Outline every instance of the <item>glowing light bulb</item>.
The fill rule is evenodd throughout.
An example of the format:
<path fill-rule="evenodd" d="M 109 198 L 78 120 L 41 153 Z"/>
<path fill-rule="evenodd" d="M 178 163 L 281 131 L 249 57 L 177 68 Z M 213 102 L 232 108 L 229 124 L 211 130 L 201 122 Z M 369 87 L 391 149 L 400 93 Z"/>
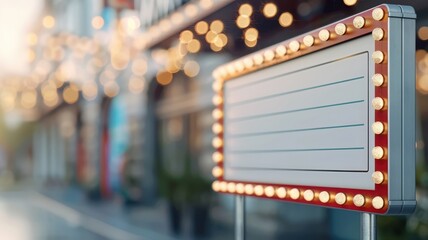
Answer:
<path fill-rule="evenodd" d="M 354 205 L 358 207 L 362 207 L 365 203 L 365 199 L 363 195 L 359 194 L 358 194 L 353 197 L 353 201 Z"/>
<path fill-rule="evenodd" d="M 373 198 L 372 201 L 372 206 L 376 209 L 382 209 L 384 205 L 384 201 L 382 197 L 378 196 L 377 196 Z"/>
<path fill-rule="evenodd" d="M 372 11 L 372 15 L 373 19 L 377 20 L 378 21 L 382 20 L 384 16 L 384 12 L 382 8 L 377 8 Z"/>
<path fill-rule="evenodd" d="M 372 151 L 372 156 L 376 159 L 382 159 L 384 156 L 384 151 L 382 147 L 378 146 L 377 146 L 373 148 Z"/>
<path fill-rule="evenodd" d="M 384 100 L 383 99 L 379 97 L 375 97 L 372 101 L 372 105 L 375 110 L 380 110 L 384 108 L 385 104 Z"/>
<path fill-rule="evenodd" d="M 320 31 L 319 34 L 319 39 L 322 41 L 328 41 L 330 37 L 330 32 L 328 30 L 324 29 Z"/>
<path fill-rule="evenodd" d="M 341 35 L 342 35 L 346 34 L 347 30 L 347 28 L 345 24 L 341 23 L 340 23 L 335 26 L 335 30 L 336 34 Z"/>
<path fill-rule="evenodd" d="M 214 152 L 212 156 L 214 162 L 217 163 L 222 162 L 223 160 L 223 154 L 219 152 Z"/>
<path fill-rule="evenodd" d="M 252 195 L 254 193 L 254 189 L 252 185 L 250 184 L 246 184 L 245 187 L 245 193 L 248 195 Z"/>
<path fill-rule="evenodd" d="M 375 134 L 381 134 L 383 133 L 385 128 L 383 123 L 378 121 L 376 123 L 375 121 L 372 125 L 372 129 Z"/>
<path fill-rule="evenodd" d="M 375 171 L 374 173 L 373 171 L 372 178 L 373 182 L 376 184 L 380 184 L 384 181 L 384 177 L 383 173 L 379 171 Z"/>
<path fill-rule="evenodd" d="M 306 201 L 312 201 L 314 198 L 314 193 L 313 191 L 308 189 L 307 191 L 306 189 L 303 195 L 303 196 Z"/>
<path fill-rule="evenodd" d="M 287 192 L 285 188 L 284 187 L 280 187 L 276 189 L 276 195 L 280 198 L 285 198 L 287 194 Z"/>
<path fill-rule="evenodd" d="M 256 185 L 254 188 L 254 193 L 258 196 L 262 196 L 264 192 L 263 186 L 259 185 Z"/>
<path fill-rule="evenodd" d="M 290 190 L 289 193 L 290 197 L 295 200 L 297 200 L 300 196 L 300 191 L 296 188 L 294 188 Z"/>
<path fill-rule="evenodd" d="M 228 184 L 227 188 L 229 193 L 235 193 L 236 189 L 236 184 L 232 182 L 228 183 Z"/>
<path fill-rule="evenodd" d="M 240 183 L 239 183 L 237 184 L 236 185 L 236 192 L 239 194 L 243 194 L 245 192 L 245 188 L 244 184 Z"/>
<path fill-rule="evenodd" d="M 374 85 L 374 86 L 379 87 L 383 85 L 384 83 L 384 78 L 382 74 L 377 73 L 372 76 L 372 81 Z"/>
<path fill-rule="evenodd" d="M 321 193 L 320 191 L 318 198 L 319 196 L 319 200 L 323 203 L 325 203 L 329 202 L 330 198 L 330 194 L 326 191 L 322 191 Z"/>
<path fill-rule="evenodd" d="M 384 32 L 382 28 L 375 28 L 374 30 L 373 28 L 372 35 L 373 39 L 377 41 L 378 41 L 382 40 L 384 36 Z"/>
<path fill-rule="evenodd" d="M 296 52 L 299 51 L 300 47 L 300 43 L 296 40 L 294 40 L 290 42 L 288 48 L 289 46 L 289 48 L 292 52 Z"/>
<path fill-rule="evenodd" d="M 361 16 L 358 16 L 354 18 L 353 23 L 354 27 L 360 29 L 364 27 L 365 23 L 365 19 Z"/>
<path fill-rule="evenodd" d="M 218 178 L 219 177 L 223 175 L 223 169 L 217 166 L 215 166 L 212 171 L 212 174 L 213 176 Z"/>
<path fill-rule="evenodd" d="M 345 194 L 340 192 L 339 194 L 338 192 L 335 196 L 335 200 L 337 204 L 341 205 L 345 204 L 347 199 L 346 200 L 346 196 Z"/>
<path fill-rule="evenodd" d="M 384 55 L 382 51 L 374 51 L 372 55 L 372 58 L 375 63 L 378 64 L 382 63 L 384 60 Z"/>
<path fill-rule="evenodd" d="M 305 46 L 309 47 L 313 46 L 314 42 L 315 41 L 313 36 L 312 35 L 308 35 L 303 38 L 303 42 Z"/>
<path fill-rule="evenodd" d="M 266 188 L 265 186 L 264 192 L 267 197 L 273 197 L 275 194 L 275 189 L 271 186 L 267 186 Z"/>

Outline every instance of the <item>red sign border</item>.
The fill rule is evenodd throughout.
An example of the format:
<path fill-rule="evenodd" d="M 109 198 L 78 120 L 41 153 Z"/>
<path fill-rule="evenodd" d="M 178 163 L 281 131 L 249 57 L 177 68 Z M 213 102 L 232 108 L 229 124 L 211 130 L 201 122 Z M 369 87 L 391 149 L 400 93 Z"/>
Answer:
<path fill-rule="evenodd" d="M 227 64 L 216 69 L 213 74 L 216 80 L 212 88 L 217 92 L 212 101 L 217 106 L 212 115 L 216 120 L 213 130 L 216 135 L 212 142 L 217 151 L 212 155 L 216 165 L 213 169 L 213 175 L 218 179 L 211 184 L 215 192 L 230 193 L 307 204 L 382 214 L 388 212 L 388 158 L 387 154 L 388 140 L 388 112 L 387 108 L 388 90 L 387 82 L 388 66 L 388 9 L 386 5 L 376 7 L 313 31 L 273 46 Z M 368 34 L 373 34 L 375 45 L 375 52 L 379 54 L 372 59 L 374 65 L 375 73 L 382 76 L 375 85 L 375 98 L 382 99 L 383 106 L 375 111 L 375 122 L 381 122 L 384 129 L 381 133 L 375 131 L 375 147 L 378 155 L 375 159 L 375 171 L 378 175 L 373 178 L 376 184 L 374 190 L 365 190 L 357 189 L 275 184 L 228 181 L 223 178 L 223 164 L 223 86 L 224 82 L 257 70 L 302 56 L 360 37 Z M 343 23 L 346 27 L 345 33 L 341 35 L 343 30 Z M 377 32 L 373 32 L 376 28 Z"/>

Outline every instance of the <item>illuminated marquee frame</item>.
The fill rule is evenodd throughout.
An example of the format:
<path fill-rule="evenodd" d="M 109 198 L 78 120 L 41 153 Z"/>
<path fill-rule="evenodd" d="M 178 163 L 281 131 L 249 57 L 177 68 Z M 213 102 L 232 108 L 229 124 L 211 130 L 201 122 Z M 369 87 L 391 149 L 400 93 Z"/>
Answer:
<path fill-rule="evenodd" d="M 383 214 L 401 214 L 413 212 L 415 205 L 415 121 L 414 68 L 415 64 L 414 49 L 414 21 L 415 17 L 414 10 L 410 7 L 394 5 L 381 5 L 377 7 L 281 43 L 219 67 L 213 73 L 215 80 L 213 88 L 216 93 L 213 99 L 216 108 L 212 113 L 216 121 L 213 127 L 213 131 L 216 135 L 212 143 L 216 150 L 213 155 L 213 159 L 216 165 L 211 172 L 218 179 L 212 183 L 213 191 L 266 198 L 351 210 Z M 371 57 L 375 72 L 371 79 L 375 89 L 375 97 L 372 101 L 372 106 L 375 111 L 375 120 L 372 124 L 375 146 L 372 150 L 375 167 L 372 179 L 375 184 L 374 190 L 292 185 L 269 184 L 263 183 L 228 181 L 223 177 L 224 170 L 223 143 L 223 86 L 224 82 L 249 73 L 333 46 L 372 33 L 375 49 Z M 392 194 L 396 190 L 401 191 L 401 195 L 397 196 Z M 396 28 L 399 22 L 401 29 Z M 398 188 L 393 191 L 389 188 Z M 391 130 L 397 128 L 401 131 Z M 393 24 L 394 28 L 389 28 Z"/>

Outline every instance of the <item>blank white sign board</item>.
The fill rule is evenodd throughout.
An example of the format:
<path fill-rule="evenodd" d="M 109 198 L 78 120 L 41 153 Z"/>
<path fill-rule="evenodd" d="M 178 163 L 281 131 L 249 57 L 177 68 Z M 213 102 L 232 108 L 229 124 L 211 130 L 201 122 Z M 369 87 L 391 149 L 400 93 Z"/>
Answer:
<path fill-rule="evenodd" d="M 415 209 L 415 119 L 414 58 L 414 9 L 404 6 L 382 5 L 261 51 L 221 67 L 213 73 L 221 87 L 215 87 L 219 94 L 214 98 L 217 107 L 213 115 L 217 121 L 213 129 L 217 135 L 213 142 L 216 152 L 213 157 L 217 164 L 212 173 L 219 179 L 213 183 L 213 188 L 217 191 L 368 212 L 388 214 L 410 213 Z M 282 48 L 288 51 L 277 51 Z"/>

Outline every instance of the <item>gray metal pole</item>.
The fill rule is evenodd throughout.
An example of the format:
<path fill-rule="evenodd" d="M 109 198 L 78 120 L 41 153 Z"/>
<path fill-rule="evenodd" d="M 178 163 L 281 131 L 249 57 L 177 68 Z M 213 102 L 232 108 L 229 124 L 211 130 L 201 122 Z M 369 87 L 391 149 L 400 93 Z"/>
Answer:
<path fill-rule="evenodd" d="M 366 213 L 362 213 L 361 216 L 361 239 L 366 240 L 375 240 L 377 239 L 376 228 L 376 217 L 374 214 Z"/>
<path fill-rule="evenodd" d="M 241 195 L 237 195 L 235 198 L 235 240 L 244 240 L 245 238 L 245 197 Z"/>

